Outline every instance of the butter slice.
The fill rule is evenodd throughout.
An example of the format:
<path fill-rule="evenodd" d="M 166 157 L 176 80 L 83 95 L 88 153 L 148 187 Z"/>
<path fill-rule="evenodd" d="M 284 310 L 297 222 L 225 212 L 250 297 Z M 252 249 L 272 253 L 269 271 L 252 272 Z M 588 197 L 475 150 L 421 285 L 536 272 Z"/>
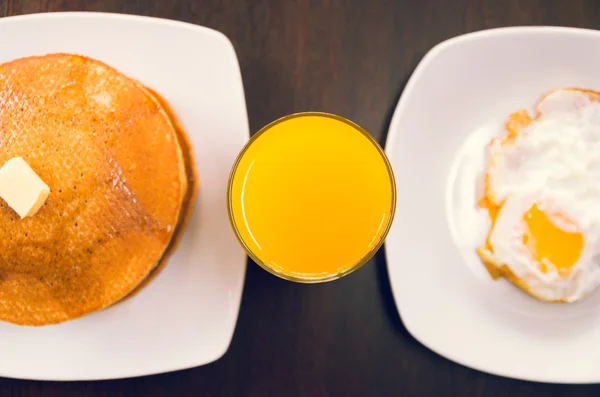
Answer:
<path fill-rule="evenodd" d="M 22 157 L 16 157 L 7 161 L 0 169 L 0 197 L 22 218 L 33 215 L 39 210 L 46 200 L 50 192 L 49 188 L 44 182 L 27 163 Z"/>

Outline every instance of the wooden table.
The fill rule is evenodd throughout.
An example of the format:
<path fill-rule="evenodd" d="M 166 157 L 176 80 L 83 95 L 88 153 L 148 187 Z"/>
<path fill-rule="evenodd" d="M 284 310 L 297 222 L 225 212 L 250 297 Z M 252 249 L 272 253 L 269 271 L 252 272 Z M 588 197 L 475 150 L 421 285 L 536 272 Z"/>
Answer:
<path fill-rule="evenodd" d="M 383 143 L 392 112 L 409 75 L 426 52 L 440 41 L 467 32 L 500 26 L 542 24 L 600 28 L 600 2 L 593 0 L 520 1 L 516 0 L 417 0 L 411 1 L 351 0 L 197 0 L 0 0 L 0 16 L 51 11 L 83 10 L 128 13 L 175 19 L 207 26 L 221 31 L 230 38 L 237 52 L 244 80 L 251 130 L 255 131 L 268 122 L 292 112 L 317 110 L 341 114 L 362 125 Z M 600 392 L 600 386 L 561 386 L 537 384 L 501 378 L 462 367 L 438 356 L 415 341 L 403 326 L 395 308 L 388 281 L 384 257 L 381 251 L 368 265 L 344 279 L 326 285 L 297 285 L 277 279 L 250 262 L 237 328 L 230 349 L 222 359 L 207 366 L 158 376 L 116 381 L 72 383 L 48 383 L 0 379 L 0 396 L 270 396 L 492 396 L 597 396 Z"/>

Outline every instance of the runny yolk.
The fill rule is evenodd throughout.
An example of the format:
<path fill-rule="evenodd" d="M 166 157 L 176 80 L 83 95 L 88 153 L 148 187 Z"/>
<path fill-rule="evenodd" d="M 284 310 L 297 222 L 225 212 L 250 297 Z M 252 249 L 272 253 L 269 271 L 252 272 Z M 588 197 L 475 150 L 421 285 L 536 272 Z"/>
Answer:
<path fill-rule="evenodd" d="M 577 231 L 576 225 L 564 216 L 560 214 L 548 214 L 539 208 L 535 203 L 524 215 L 524 220 L 527 226 L 527 229 L 523 238 L 523 242 L 528 248 L 534 259 L 540 263 L 540 270 L 544 273 L 548 271 L 547 262 L 551 263 L 561 275 L 568 275 L 571 269 L 579 259 L 584 243 L 583 235 Z M 559 227 L 556 223 L 558 223 L 564 227 Z"/>

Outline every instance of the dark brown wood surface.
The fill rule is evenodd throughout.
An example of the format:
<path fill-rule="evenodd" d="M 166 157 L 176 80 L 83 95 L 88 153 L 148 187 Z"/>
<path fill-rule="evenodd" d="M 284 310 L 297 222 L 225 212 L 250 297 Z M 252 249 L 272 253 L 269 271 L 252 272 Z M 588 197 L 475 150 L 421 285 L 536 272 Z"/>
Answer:
<path fill-rule="evenodd" d="M 392 111 L 411 72 L 426 52 L 440 41 L 467 32 L 500 26 L 540 24 L 600 28 L 600 1 L 560 0 L 519 1 L 515 0 L 371 0 L 236 0 L 96 0 L 0 0 L 0 16 L 52 11 L 84 10 L 137 14 L 182 20 L 214 28 L 227 35 L 236 49 L 244 81 L 251 130 L 255 131 L 268 122 L 292 112 L 316 110 L 341 114 L 362 125 L 383 143 Z M 406 332 L 396 311 L 389 286 L 384 257 L 381 251 L 375 259 L 355 273 L 341 280 L 323 285 L 298 285 L 277 279 L 250 262 L 237 326 L 230 349 L 222 359 L 207 366 L 163 375 L 115 381 L 63 383 L 0 379 L 0 396 L 290 396 L 512 396 L 600 396 L 600 385 L 575 386 L 537 384 L 492 376 L 454 364 L 423 347 Z"/>

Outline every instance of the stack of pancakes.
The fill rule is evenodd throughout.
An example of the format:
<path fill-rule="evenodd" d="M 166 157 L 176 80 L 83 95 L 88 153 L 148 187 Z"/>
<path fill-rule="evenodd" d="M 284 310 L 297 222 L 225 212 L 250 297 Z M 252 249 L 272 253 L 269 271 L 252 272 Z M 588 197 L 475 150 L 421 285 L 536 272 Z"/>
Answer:
<path fill-rule="evenodd" d="M 72 319 L 111 305 L 129 295 L 161 262 L 190 213 L 196 188 L 191 151 L 185 136 L 160 98 L 140 84 L 101 62 L 85 57 L 67 54 L 53 54 L 20 59 L 0 65 L 0 166 L 13 157 L 22 157 L 50 188 L 51 192 L 43 207 L 32 217 L 22 219 L 0 199 L 0 320 L 26 325 L 43 325 Z"/>

